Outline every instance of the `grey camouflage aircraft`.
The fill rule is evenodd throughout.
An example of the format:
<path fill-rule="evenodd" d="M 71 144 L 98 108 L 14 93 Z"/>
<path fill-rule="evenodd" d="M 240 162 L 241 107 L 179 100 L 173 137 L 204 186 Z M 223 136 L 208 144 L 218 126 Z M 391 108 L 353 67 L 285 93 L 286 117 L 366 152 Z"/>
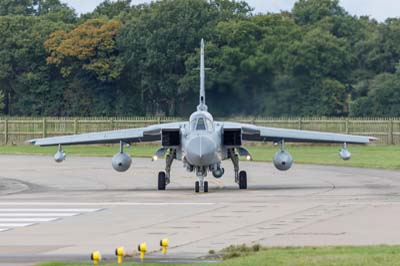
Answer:
<path fill-rule="evenodd" d="M 132 162 L 131 158 L 124 150 L 124 145 L 129 145 L 136 142 L 146 142 L 161 141 L 161 148 L 156 151 L 152 159 L 155 160 L 160 157 L 165 157 L 166 163 L 166 169 L 158 173 L 158 190 L 165 190 L 171 179 L 171 166 L 174 160 L 182 161 L 185 168 L 190 172 L 195 172 L 198 178 L 195 184 L 195 192 L 208 191 L 207 175 L 210 171 L 215 178 L 221 178 L 225 172 L 221 165 L 222 160 L 230 159 L 234 166 L 234 178 L 240 189 L 247 189 L 247 173 L 239 169 L 239 156 L 243 156 L 248 160 L 252 159 L 251 155 L 247 149 L 243 147 L 243 141 L 254 141 L 265 142 L 270 141 L 280 146 L 279 151 L 274 155 L 273 162 L 277 169 L 283 171 L 289 170 L 293 163 L 292 157 L 285 149 L 285 142 L 343 143 L 343 147 L 338 154 L 344 160 L 350 160 L 351 154 L 347 148 L 347 144 L 366 144 L 377 139 L 370 137 L 299 130 L 294 130 L 265 127 L 239 123 L 214 121 L 213 116 L 209 113 L 206 103 L 205 88 L 204 40 L 201 44 L 200 67 L 200 96 L 197 111 L 192 114 L 188 122 L 179 122 L 153 125 L 148 127 L 65 136 L 30 140 L 32 144 L 40 146 L 58 146 L 58 150 L 54 157 L 56 162 L 63 162 L 66 157 L 61 145 L 120 143 L 120 151 L 112 158 L 112 167 L 119 172 L 124 172 L 128 170 Z"/>

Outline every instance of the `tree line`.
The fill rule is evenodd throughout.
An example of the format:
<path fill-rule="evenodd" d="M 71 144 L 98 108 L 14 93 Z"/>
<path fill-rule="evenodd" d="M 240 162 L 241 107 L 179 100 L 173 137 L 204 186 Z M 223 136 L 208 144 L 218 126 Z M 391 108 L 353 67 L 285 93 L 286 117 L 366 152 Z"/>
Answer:
<path fill-rule="evenodd" d="M 199 79 L 199 46 L 201 38 L 206 39 L 206 85 L 207 103 L 211 112 L 218 116 L 248 115 L 267 116 L 400 116 L 400 19 L 392 18 L 380 23 L 371 18 L 352 16 L 335 0 L 298 0 L 290 11 L 273 14 L 255 14 L 247 2 L 223 0 L 162 0 L 149 4 L 132 5 L 131 0 L 104 1 L 92 12 L 78 16 L 74 10 L 57 0 L 0 0 L 0 109 L 5 115 L 44 116 L 103 116 L 148 115 L 185 116 L 194 110 L 198 101 Z"/>

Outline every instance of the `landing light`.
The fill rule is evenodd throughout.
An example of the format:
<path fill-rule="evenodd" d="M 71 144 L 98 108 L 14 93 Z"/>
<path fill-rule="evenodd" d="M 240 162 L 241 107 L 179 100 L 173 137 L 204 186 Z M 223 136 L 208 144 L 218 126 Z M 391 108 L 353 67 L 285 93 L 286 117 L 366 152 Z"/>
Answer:
<path fill-rule="evenodd" d="M 249 155 L 247 155 L 246 158 L 247 161 L 251 161 L 252 159 L 253 158 Z"/>
<path fill-rule="evenodd" d="M 157 161 L 158 160 L 158 156 L 156 155 L 155 154 L 152 158 L 153 161 Z"/>

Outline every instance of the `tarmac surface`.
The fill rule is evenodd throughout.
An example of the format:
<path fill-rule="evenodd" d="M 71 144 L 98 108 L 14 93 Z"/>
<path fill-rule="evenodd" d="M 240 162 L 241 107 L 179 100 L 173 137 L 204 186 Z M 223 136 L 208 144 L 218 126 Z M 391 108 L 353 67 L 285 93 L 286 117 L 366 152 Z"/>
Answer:
<path fill-rule="evenodd" d="M 271 246 L 359 245 L 400 244 L 400 171 L 396 171 L 324 166 L 296 165 L 288 172 L 279 172 L 269 163 L 241 162 L 241 170 L 247 170 L 249 189 L 240 192 L 233 178 L 233 168 L 229 160 L 224 162 L 225 176 L 219 180 L 210 177 L 210 193 L 194 193 L 195 175 L 184 170 L 180 162 L 174 162 L 171 182 L 166 191 L 157 191 L 157 172 L 164 169 L 164 161 L 152 162 L 148 159 L 134 158 L 132 168 L 126 173 L 117 173 L 111 168 L 111 158 L 70 157 L 62 164 L 55 164 L 50 156 L 0 156 L 0 265 L 31 265 L 37 262 L 88 260 L 90 252 L 100 250 L 105 258 L 114 259 L 114 249 L 123 245 L 128 253 L 137 256 L 137 245 L 145 241 L 148 246 L 147 257 L 157 260 L 196 260 L 208 254 L 209 250 L 219 250 L 232 244 L 255 243 Z M 166 257 L 160 254 L 159 240 L 168 237 L 171 244 Z"/>

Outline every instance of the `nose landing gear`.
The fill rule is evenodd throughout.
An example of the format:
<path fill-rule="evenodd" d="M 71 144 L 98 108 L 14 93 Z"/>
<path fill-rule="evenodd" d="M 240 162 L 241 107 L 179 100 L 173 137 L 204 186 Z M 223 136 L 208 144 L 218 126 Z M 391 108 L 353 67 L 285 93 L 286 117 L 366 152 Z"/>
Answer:
<path fill-rule="evenodd" d="M 207 169 L 204 167 L 200 167 L 196 169 L 196 172 L 199 179 L 199 181 L 196 181 L 195 184 L 195 192 L 198 193 L 200 192 L 201 188 L 203 189 L 204 193 L 208 193 L 209 189 L 208 188 L 208 181 L 205 181 L 205 180 L 207 173 Z"/>
<path fill-rule="evenodd" d="M 195 184 L 195 192 L 198 193 L 200 192 L 200 186 L 201 188 L 200 181 L 196 181 Z M 203 189 L 204 193 L 208 193 L 208 181 L 204 181 L 202 188 L 203 186 Z"/>

